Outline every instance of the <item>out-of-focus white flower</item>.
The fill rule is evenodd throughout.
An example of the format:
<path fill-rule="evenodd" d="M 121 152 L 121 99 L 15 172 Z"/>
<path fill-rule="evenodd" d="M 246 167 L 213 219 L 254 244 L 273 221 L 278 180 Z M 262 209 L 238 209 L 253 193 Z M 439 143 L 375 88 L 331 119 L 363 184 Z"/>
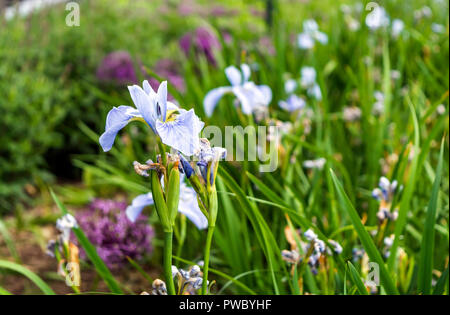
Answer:
<path fill-rule="evenodd" d="M 314 39 L 308 34 L 302 33 L 298 35 L 298 44 L 299 48 L 306 50 L 312 49 L 314 46 Z"/>
<path fill-rule="evenodd" d="M 322 94 L 320 88 L 321 87 L 317 84 L 314 84 L 312 87 L 307 90 L 307 92 L 309 96 L 314 98 L 319 101 L 322 100 Z"/>
<path fill-rule="evenodd" d="M 384 95 L 383 93 L 379 91 L 375 91 L 374 96 L 374 97 L 376 101 L 373 106 L 372 111 L 373 115 L 377 116 L 381 115 L 384 111 Z"/>
<path fill-rule="evenodd" d="M 232 86 L 224 86 L 216 88 L 208 92 L 204 99 L 204 108 L 207 116 L 211 116 L 220 99 L 227 93 L 231 93 L 235 95 L 239 103 L 244 114 L 251 114 L 262 106 L 267 107 L 272 99 L 272 92 L 269 86 L 265 85 L 257 85 L 253 82 L 249 81 L 251 73 L 250 67 L 246 64 L 242 64 L 240 70 L 234 66 L 230 66 L 225 69 L 225 73 Z"/>
<path fill-rule="evenodd" d="M 403 31 L 405 26 L 404 22 L 402 20 L 398 19 L 394 19 L 392 22 L 392 26 L 391 33 L 393 38 L 398 38 Z"/>
<path fill-rule="evenodd" d="M 306 103 L 304 99 L 294 94 L 291 94 L 286 101 L 283 100 L 279 102 L 279 106 L 283 109 L 290 112 L 303 109 L 306 105 Z"/>
<path fill-rule="evenodd" d="M 304 20 L 303 27 L 303 32 L 298 35 L 298 44 L 299 48 L 304 49 L 310 49 L 314 47 L 316 41 L 324 45 L 328 43 L 328 36 L 324 33 L 320 31 L 318 25 L 316 21 L 312 19 Z"/>
<path fill-rule="evenodd" d="M 401 77 L 401 72 L 397 70 L 391 70 L 391 79 L 396 80 L 400 79 Z"/>
<path fill-rule="evenodd" d="M 320 159 L 312 160 L 305 160 L 303 163 L 303 167 L 307 168 L 308 169 L 319 169 L 319 170 L 323 169 L 324 166 L 326 162 L 326 159 L 324 158 L 318 158 Z"/>
<path fill-rule="evenodd" d="M 446 112 L 446 108 L 443 104 L 439 104 L 441 105 L 438 105 L 437 109 L 437 113 L 440 115 L 444 115 Z"/>
<path fill-rule="evenodd" d="M 61 232 L 62 238 L 64 242 L 68 242 L 70 237 L 70 232 L 72 228 L 77 228 L 78 224 L 75 218 L 70 214 L 67 214 L 60 218 L 56 220 L 56 228 Z"/>
<path fill-rule="evenodd" d="M 350 106 L 352 107 L 345 107 L 343 111 L 343 117 L 344 121 L 348 122 L 352 122 L 356 121 L 360 119 L 362 115 L 362 113 L 361 109 L 355 106 Z"/>
<path fill-rule="evenodd" d="M 429 18 L 432 16 L 432 12 L 431 8 L 427 6 L 423 6 L 423 7 L 419 9 L 414 11 L 414 18 L 417 20 L 419 20 L 423 18 Z"/>
<path fill-rule="evenodd" d="M 341 12 L 344 14 L 350 14 L 352 13 L 352 9 L 351 6 L 346 4 L 342 4 L 340 7 Z"/>
<path fill-rule="evenodd" d="M 366 16 L 365 22 L 368 27 L 372 30 L 376 30 L 383 27 L 387 27 L 388 26 L 390 21 L 388 16 L 384 8 L 378 5 Z"/>
<path fill-rule="evenodd" d="M 287 94 L 291 94 L 294 93 L 297 87 L 297 81 L 293 79 L 290 79 L 286 81 L 284 87 L 285 87 L 285 91 Z"/>
<path fill-rule="evenodd" d="M 346 24 L 350 31 L 354 32 L 359 30 L 361 26 L 359 21 L 350 16 L 346 16 L 345 19 Z"/>
<path fill-rule="evenodd" d="M 384 242 L 385 246 L 389 248 L 392 247 L 394 240 L 395 235 L 393 234 L 389 236 L 384 238 Z"/>
<path fill-rule="evenodd" d="M 315 84 L 316 80 L 316 70 L 312 67 L 304 66 L 306 67 L 302 67 L 301 72 L 301 83 L 302 87 L 306 88 L 310 87 Z"/>
<path fill-rule="evenodd" d="M 439 34 L 444 34 L 446 31 L 446 27 L 444 25 L 435 23 L 432 23 L 431 28 L 434 33 Z"/>

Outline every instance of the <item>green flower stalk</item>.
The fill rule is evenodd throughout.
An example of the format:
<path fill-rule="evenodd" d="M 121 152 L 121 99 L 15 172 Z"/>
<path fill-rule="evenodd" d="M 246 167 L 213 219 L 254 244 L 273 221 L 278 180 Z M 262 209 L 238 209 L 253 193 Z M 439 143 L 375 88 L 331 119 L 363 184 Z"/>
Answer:
<path fill-rule="evenodd" d="M 173 232 L 176 216 L 178 212 L 180 195 L 180 177 L 178 156 L 170 154 L 164 154 L 167 156 L 163 159 L 159 154 L 156 164 L 149 160 L 145 165 L 135 162 L 134 166 L 137 173 L 144 176 L 149 176 L 151 180 L 151 203 L 147 200 L 142 202 L 154 205 L 163 229 L 164 233 L 163 267 L 167 288 L 168 295 L 175 295 L 175 290 L 172 277 L 172 252 Z M 144 205 L 141 204 L 137 211 L 139 214 Z M 150 175 L 146 171 L 151 171 Z M 130 211 L 134 207 L 129 207 Z"/>
<path fill-rule="evenodd" d="M 178 210 L 180 191 L 180 177 L 178 165 L 178 161 L 173 161 L 170 155 L 164 160 L 169 161 L 164 165 L 160 164 L 151 171 L 151 189 L 155 207 L 164 231 L 164 240 L 163 263 L 165 279 L 166 279 L 167 291 L 169 295 L 175 295 L 175 289 L 172 274 L 172 254 L 173 228 Z M 160 181 L 164 175 L 164 180 L 167 184 L 163 186 Z"/>
<path fill-rule="evenodd" d="M 194 156 L 197 160 L 196 164 L 187 161 L 184 157 L 180 155 L 180 160 L 184 173 L 197 193 L 199 207 L 208 220 L 208 229 L 204 254 L 203 278 L 201 294 L 207 294 L 208 288 L 208 276 L 210 251 L 218 210 L 217 192 L 215 182 L 220 160 L 226 158 L 226 151 L 224 148 L 216 147 L 211 148 L 209 141 L 203 138 L 200 141 L 200 151 Z"/>

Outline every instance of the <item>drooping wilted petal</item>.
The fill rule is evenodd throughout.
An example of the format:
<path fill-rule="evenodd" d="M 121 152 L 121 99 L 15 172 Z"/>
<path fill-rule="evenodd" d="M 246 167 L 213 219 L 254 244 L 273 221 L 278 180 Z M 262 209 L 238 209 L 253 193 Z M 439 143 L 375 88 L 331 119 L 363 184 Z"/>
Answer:
<path fill-rule="evenodd" d="M 105 131 L 100 137 L 99 142 L 105 152 L 110 150 L 115 140 L 117 133 L 123 128 L 134 118 L 142 118 L 138 110 L 132 107 L 123 105 L 118 107 L 111 109 L 107 116 L 106 122 Z"/>
<path fill-rule="evenodd" d="M 182 153 L 187 156 L 192 156 L 199 146 L 199 134 L 204 125 L 204 124 L 195 114 L 193 109 L 187 111 L 183 111 L 172 121 L 162 122 L 158 120 L 156 123 L 156 129 L 163 143 Z"/>
<path fill-rule="evenodd" d="M 127 218 L 134 223 L 142 211 L 146 206 L 153 205 L 153 200 L 151 192 L 146 194 L 143 194 L 138 196 L 133 200 L 131 205 L 127 207 L 126 212 Z"/>
<path fill-rule="evenodd" d="M 223 96 L 225 94 L 231 91 L 231 87 L 219 87 L 208 92 L 204 99 L 204 106 L 205 114 L 209 117 L 211 116 L 216 106 L 219 101 Z"/>

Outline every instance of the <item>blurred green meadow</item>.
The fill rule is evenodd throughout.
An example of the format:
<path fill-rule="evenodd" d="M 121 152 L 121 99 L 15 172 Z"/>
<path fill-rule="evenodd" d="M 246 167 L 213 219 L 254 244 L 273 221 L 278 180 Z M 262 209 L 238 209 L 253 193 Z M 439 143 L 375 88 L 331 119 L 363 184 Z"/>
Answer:
<path fill-rule="evenodd" d="M 272 172 L 259 172 L 260 161 L 221 161 L 217 177 L 218 215 L 211 247 L 209 277 L 211 294 L 440 294 L 449 294 L 449 137 L 448 95 L 449 87 L 449 2 L 436 0 L 388 1 L 229 0 L 225 1 L 181 0 L 126 1 L 79 1 L 79 26 L 66 25 L 66 4 L 56 4 L 23 16 L 6 17 L 0 8 L 0 294 L 105 292 L 135 294 L 152 291 L 153 279 L 164 278 L 161 261 L 163 254 L 163 230 L 153 205 L 144 209 L 152 237 L 138 244 L 137 235 L 102 239 L 99 217 L 88 212 L 103 207 L 93 202 L 101 200 L 113 208 L 126 208 L 133 198 L 150 190 L 150 180 L 133 172 L 133 162 L 156 158 L 157 142 L 147 125 L 131 123 L 119 133 L 111 151 L 104 153 L 98 139 L 104 131 L 107 114 L 114 106 L 133 105 L 127 85 L 168 81 L 169 99 L 184 109 L 192 109 L 207 126 L 283 126 L 277 148 L 277 168 Z M 271 87 L 272 97 L 263 115 L 245 115 L 232 94 L 222 97 L 211 116 L 205 115 L 204 100 L 209 90 L 230 84 L 223 70 L 233 65 L 239 68 L 242 63 L 251 67 L 251 82 Z M 67 209 L 94 232 L 77 230 L 74 243 L 81 251 L 81 289 L 66 286 L 58 267 L 62 261 L 46 255 L 47 242 L 57 236 L 55 222 Z M 185 270 L 203 260 L 206 230 L 200 230 L 181 214 L 174 225 L 173 264 Z M 306 50 L 298 46 L 298 36 L 312 18 L 328 40 Z M 333 240 L 343 249 L 324 251 L 313 265 L 310 259 L 315 254 L 305 234 L 310 229 L 330 250 Z M 384 8 L 390 22 L 375 29 L 366 25 L 374 3 Z M 313 97 L 303 85 L 304 67 L 314 67 L 321 97 Z M 399 183 L 388 196 L 372 197 L 381 177 Z M 280 104 L 294 94 L 306 102 L 301 110 L 289 111 Z M 135 259 L 123 251 L 108 256 L 102 246 L 130 245 Z M 373 285 L 371 262 L 378 265 L 380 282 Z M 101 220 L 125 220 L 116 213 Z M 290 79 L 297 87 L 293 92 L 285 87 Z M 404 23 L 396 34 L 394 19 Z"/>

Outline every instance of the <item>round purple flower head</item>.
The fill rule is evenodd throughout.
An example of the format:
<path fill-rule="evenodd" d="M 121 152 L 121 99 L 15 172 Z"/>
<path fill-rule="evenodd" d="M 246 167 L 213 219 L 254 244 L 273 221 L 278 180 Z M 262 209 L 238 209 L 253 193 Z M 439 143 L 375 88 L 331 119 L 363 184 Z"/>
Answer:
<path fill-rule="evenodd" d="M 165 58 L 159 60 L 155 65 L 153 70 L 159 76 L 166 79 L 170 84 L 174 86 L 177 91 L 181 93 L 184 93 L 186 89 L 185 84 L 183 77 L 179 75 L 178 69 L 180 68 L 178 64 L 171 59 Z M 154 90 L 158 89 L 160 82 L 156 79 L 152 77 L 149 77 L 149 82 L 151 86 Z M 168 100 L 172 100 L 174 99 L 172 95 L 168 94 Z M 142 70 L 145 72 L 145 69 Z"/>
<path fill-rule="evenodd" d="M 129 53 L 125 51 L 116 51 L 109 54 L 104 58 L 99 66 L 98 66 L 96 74 L 97 78 L 101 81 L 109 82 L 113 82 L 120 85 L 124 84 L 137 83 L 137 77 L 136 75 L 133 61 Z"/>
<path fill-rule="evenodd" d="M 148 221 L 146 217 L 141 214 L 134 223 L 127 219 L 126 214 L 127 203 L 112 200 L 102 199 L 95 199 L 85 211 L 79 212 L 76 216 L 79 225 L 85 233 L 87 237 L 96 248 L 99 255 L 109 268 L 118 268 L 124 265 L 127 261 L 127 256 L 135 260 L 139 260 L 152 251 L 151 241 L 154 234 L 152 227 L 148 225 Z M 83 259 L 87 258 L 85 252 L 81 249 L 80 254 Z M 72 240 L 76 243 L 76 239 Z"/>
<path fill-rule="evenodd" d="M 216 61 L 214 55 L 214 49 L 220 49 L 221 47 L 220 43 L 216 37 L 212 32 L 205 28 L 199 27 L 193 32 L 187 33 L 180 39 L 179 43 L 181 48 L 188 57 L 192 46 L 195 53 L 198 54 L 203 53 L 206 57 L 209 63 L 216 66 Z"/>

